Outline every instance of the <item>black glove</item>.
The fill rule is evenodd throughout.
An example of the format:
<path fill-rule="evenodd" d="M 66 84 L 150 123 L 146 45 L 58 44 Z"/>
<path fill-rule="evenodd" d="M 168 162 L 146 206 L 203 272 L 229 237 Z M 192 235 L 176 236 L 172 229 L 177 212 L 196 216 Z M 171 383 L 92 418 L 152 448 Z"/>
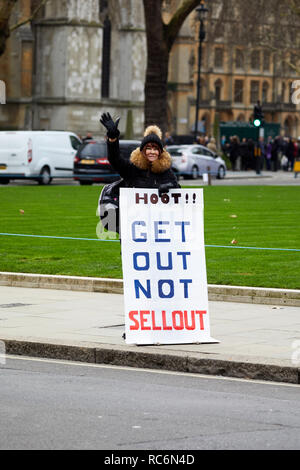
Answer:
<path fill-rule="evenodd" d="M 100 122 L 107 130 L 107 136 L 112 139 L 117 138 L 119 137 L 120 133 L 118 129 L 118 125 L 121 118 L 117 118 L 115 122 L 114 122 L 109 113 L 103 113 L 101 116 Z"/>
<path fill-rule="evenodd" d="M 168 193 L 171 188 L 173 188 L 173 184 L 171 183 L 163 183 L 165 184 L 161 184 L 158 189 L 159 196 L 160 196 L 165 193 Z"/>

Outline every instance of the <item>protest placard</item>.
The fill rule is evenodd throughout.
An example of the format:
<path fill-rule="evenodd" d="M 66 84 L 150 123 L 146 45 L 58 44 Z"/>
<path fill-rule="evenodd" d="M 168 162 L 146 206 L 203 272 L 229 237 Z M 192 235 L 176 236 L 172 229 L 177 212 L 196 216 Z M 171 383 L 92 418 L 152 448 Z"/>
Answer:
<path fill-rule="evenodd" d="M 120 202 L 123 278 L 124 286 L 125 330 L 127 344 L 158 344 L 199 343 L 219 342 L 210 336 L 210 331 L 203 223 L 203 189 L 175 189 L 160 197 L 157 190 L 153 189 L 121 188 Z"/>

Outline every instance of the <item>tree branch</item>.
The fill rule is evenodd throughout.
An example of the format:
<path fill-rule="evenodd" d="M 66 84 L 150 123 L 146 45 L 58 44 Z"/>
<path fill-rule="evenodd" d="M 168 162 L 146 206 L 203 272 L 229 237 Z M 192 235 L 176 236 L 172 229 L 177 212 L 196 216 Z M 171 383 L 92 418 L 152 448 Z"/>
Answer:
<path fill-rule="evenodd" d="M 297 0 L 288 0 L 288 4 L 290 8 L 296 15 L 300 16 L 300 10 L 299 1 Z"/>
<path fill-rule="evenodd" d="M 47 2 L 49 0 L 41 0 L 40 4 L 36 7 L 31 16 L 24 19 L 19 22 L 11 27 L 10 28 L 10 33 L 20 27 L 29 22 L 33 20 L 40 10 Z"/>
<path fill-rule="evenodd" d="M 165 38 L 169 51 L 170 51 L 176 38 L 181 27 L 188 15 L 200 4 L 200 0 L 182 0 L 178 8 L 167 25 L 164 25 L 164 30 Z"/>

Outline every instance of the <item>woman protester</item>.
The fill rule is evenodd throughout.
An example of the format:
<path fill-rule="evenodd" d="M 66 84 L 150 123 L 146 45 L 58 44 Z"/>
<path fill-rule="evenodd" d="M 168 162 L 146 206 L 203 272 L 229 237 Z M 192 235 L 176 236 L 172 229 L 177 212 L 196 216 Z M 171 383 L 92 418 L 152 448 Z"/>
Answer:
<path fill-rule="evenodd" d="M 140 146 L 131 153 L 130 160 L 127 160 L 121 157 L 119 149 L 119 139 L 120 133 L 118 129 L 120 117 L 114 122 L 109 113 L 103 113 L 100 120 L 101 124 L 107 129 L 107 137 L 108 159 L 114 170 L 118 172 L 123 179 L 125 187 L 148 188 L 157 188 L 160 195 L 167 192 L 172 188 L 181 188 L 171 167 L 172 163 L 171 155 L 163 148 L 162 133 L 158 126 L 153 125 L 146 128 L 143 139 Z"/>
<path fill-rule="evenodd" d="M 119 118 L 114 122 L 109 113 L 103 113 L 99 122 L 107 129 L 107 137 L 108 159 L 114 170 L 118 172 L 123 179 L 122 183 L 125 187 L 134 188 L 157 188 L 160 196 L 168 191 L 172 188 L 180 188 L 175 175 L 171 168 L 172 160 L 170 154 L 163 148 L 162 133 L 158 126 L 148 126 L 144 133 L 144 137 L 140 146 L 131 153 L 130 160 L 127 160 L 121 157 L 119 149 L 119 139 L 120 133 L 118 129 Z M 125 339 L 125 333 L 121 336 Z"/>

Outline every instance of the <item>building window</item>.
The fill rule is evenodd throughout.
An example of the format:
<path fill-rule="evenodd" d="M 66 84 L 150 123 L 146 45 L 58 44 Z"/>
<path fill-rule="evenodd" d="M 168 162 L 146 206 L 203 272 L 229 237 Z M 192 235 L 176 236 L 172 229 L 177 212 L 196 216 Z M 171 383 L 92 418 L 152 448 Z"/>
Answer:
<path fill-rule="evenodd" d="M 234 102 L 237 103 L 243 103 L 243 80 L 235 80 L 234 87 Z"/>
<path fill-rule="evenodd" d="M 215 98 L 217 103 L 220 102 L 221 98 L 221 94 L 223 83 L 221 79 L 217 79 L 215 83 Z"/>
<path fill-rule="evenodd" d="M 99 10 L 100 14 L 106 12 L 106 11 L 108 7 L 108 0 L 99 0 Z"/>
<path fill-rule="evenodd" d="M 260 68 L 260 51 L 258 50 L 253 50 L 251 54 L 251 68 L 254 70 L 259 70 Z"/>
<path fill-rule="evenodd" d="M 291 74 L 296 74 L 296 70 L 295 68 L 297 65 L 297 55 L 295 53 L 291 53 L 290 55 L 289 66 L 289 70 Z"/>
<path fill-rule="evenodd" d="M 263 82 L 262 89 L 262 101 L 263 103 L 267 103 L 268 101 L 268 96 L 269 86 L 268 82 Z"/>
<path fill-rule="evenodd" d="M 109 93 L 110 71 L 110 67 L 111 33 L 111 22 L 107 16 L 104 22 L 103 33 L 103 37 L 102 60 L 102 76 L 101 91 L 102 97 L 109 97 Z"/>
<path fill-rule="evenodd" d="M 240 49 L 236 49 L 235 62 L 236 69 L 237 68 L 244 68 L 244 54 L 242 50 Z"/>
<path fill-rule="evenodd" d="M 219 47 L 218 47 L 216 48 L 215 49 L 214 62 L 214 66 L 217 68 L 222 68 L 223 66 L 223 60 L 224 56 L 223 49 Z"/>
<path fill-rule="evenodd" d="M 285 101 L 286 90 L 286 86 L 284 82 L 282 82 L 281 93 L 281 102 L 284 103 Z"/>
<path fill-rule="evenodd" d="M 253 103 L 257 103 L 257 102 L 259 99 L 259 81 L 253 80 L 252 82 L 251 80 L 250 97 L 250 102 Z"/>
<path fill-rule="evenodd" d="M 287 72 L 287 67 L 286 56 L 284 55 L 282 55 L 281 62 L 281 71 L 282 75 L 285 75 Z"/>
<path fill-rule="evenodd" d="M 289 102 L 292 103 L 292 100 L 293 94 L 295 90 L 293 87 L 293 82 L 290 82 L 289 85 Z"/>
<path fill-rule="evenodd" d="M 192 82 L 194 74 L 195 62 L 195 54 L 193 48 L 192 51 L 191 51 L 188 64 L 189 64 L 189 78 L 191 82 Z"/>
<path fill-rule="evenodd" d="M 201 78 L 200 81 L 200 100 L 202 101 L 206 99 L 206 84 L 203 78 Z"/>
<path fill-rule="evenodd" d="M 265 71 L 269 71 L 270 69 L 270 52 L 268 51 L 264 51 L 263 54 L 263 70 Z"/>

